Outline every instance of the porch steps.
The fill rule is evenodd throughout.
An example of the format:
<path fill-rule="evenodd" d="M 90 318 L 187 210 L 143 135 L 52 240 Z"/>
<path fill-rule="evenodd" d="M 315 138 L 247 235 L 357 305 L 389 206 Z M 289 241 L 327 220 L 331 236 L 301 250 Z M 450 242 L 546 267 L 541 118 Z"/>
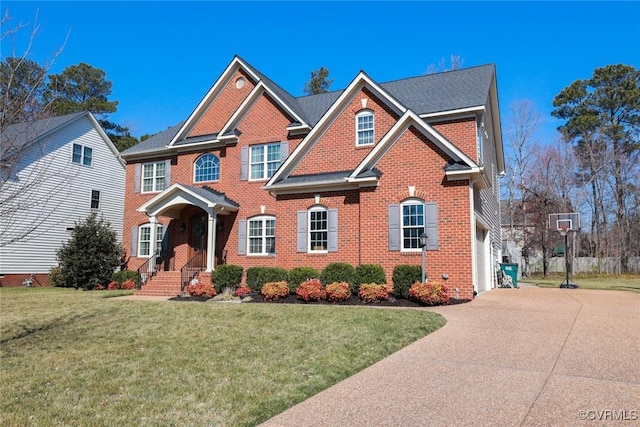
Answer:
<path fill-rule="evenodd" d="M 142 296 L 165 296 L 172 297 L 180 295 L 181 289 L 181 275 L 180 271 L 158 271 L 156 276 L 152 277 L 144 284 L 140 290 L 136 290 L 135 294 Z"/>

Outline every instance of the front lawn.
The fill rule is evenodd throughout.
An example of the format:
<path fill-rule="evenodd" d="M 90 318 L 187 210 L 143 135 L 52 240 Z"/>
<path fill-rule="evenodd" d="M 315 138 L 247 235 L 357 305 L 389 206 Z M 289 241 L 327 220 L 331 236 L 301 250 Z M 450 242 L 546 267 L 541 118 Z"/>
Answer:
<path fill-rule="evenodd" d="M 575 283 L 582 289 L 620 290 L 626 290 L 636 292 L 640 292 L 640 275 L 622 275 L 618 276 L 590 275 L 580 274 L 582 275 L 570 276 L 570 282 Z M 545 278 L 540 275 L 521 279 L 524 282 L 528 282 L 533 283 L 540 287 L 558 287 L 565 281 L 565 274 L 553 274 Z"/>
<path fill-rule="evenodd" d="M 0 293 L 0 425 L 58 425 L 256 425 L 368 366 L 444 325 L 442 316 L 422 310 L 317 305 L 247 304 L 126 301 L 102 297 L 110 294 L 105 291 L 88 292 L 51 288 L 1 288 Z"/>

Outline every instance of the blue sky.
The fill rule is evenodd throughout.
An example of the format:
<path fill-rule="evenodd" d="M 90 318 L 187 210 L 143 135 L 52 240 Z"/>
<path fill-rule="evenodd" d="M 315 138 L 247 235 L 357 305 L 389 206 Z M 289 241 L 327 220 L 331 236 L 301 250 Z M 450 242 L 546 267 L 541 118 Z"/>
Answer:
<path fill-rule="evenodd" d="M 577 79 L 589 78 L 595 68 L 620 62 L 640 69 L 640 2 L 430 2 L 215 2 L 211 1 L 189 2 L 48 2 L 2 1 L 2 15 L 8 10 L 12 24 L 33 24 L 37 12 L 40 28 L 31 51 L 31 59 L 43 63 L 67 41 L 50 72 L 58 73 L 68 66 L 84 62 L 103 70 L 113 85 L 112 100 L 119 101 L 118 112 L 110 116 L 110 120 L 130 127 L 135 136 L 157 132 L 186 119 L 234 56 L 238 54 L 293 95 L 299 96 L 312 71 L 321 66 L 328 68 L 334 81 L 330 89 L 342 89 L 363 69 L 378 83 L 424 74 L 430 65 L 454 55 L 461 56 L 464 67 L 493 63 L 497 66 L 499 99 L 504 129 L 511 102 L 524 99 L 532 100 L 544 120 L 538 138 L 551 142 L 560 123 L 550 116 L 553 96 Z M 30 28 L 19 31 L 13 47 L 21 53 L 29 37 Z M 6 39 L 2 41 L 3 58 L 11 51 L 12 43 Z"/>

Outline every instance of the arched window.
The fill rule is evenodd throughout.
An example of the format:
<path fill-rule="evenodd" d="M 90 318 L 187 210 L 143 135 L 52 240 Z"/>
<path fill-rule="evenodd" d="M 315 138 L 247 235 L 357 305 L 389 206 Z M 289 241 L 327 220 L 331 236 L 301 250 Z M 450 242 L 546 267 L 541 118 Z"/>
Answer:
<path fill-rule="evenodd" d="M 268 255 L 275 254 L 275 217 L 271 216 L 260 216 L 248 219 L 248 237 L 247 242 L 248 248 L 247 253 L 250 255 Z"/>
<path fill-rule="evenodd" d="M 198 183 L 199 182 L 215 181 L 219 180 L 219 171 L 220 167 L 219 164 L 220 162 L 218 157 L 212 154 L 204 154 L 197 159 L 195 163 L 194 172 L 194 182 Z"/>
<path fill-rule="evenodd" d="M 425 206 L 424 201 L 417 199 L 409 199 L 401 204 L 402 220 L 401 226 L 402 230 L 402 250 L 421 250 L 420 240 L 420 236 L 425 230 Z"/>
<path fill-rule="evenodd" d="M 316 206 L 309 209 L 309 223 L 308 227 L 309 233 L 309 252 L 326 252 L 328 249 L 328 233 L 329 229 L 328 218 L 328 209 L 322 206 Z"/>
<path fill-rule="evenodd" d="M 374 129 L 374 115 L 373 111 L 369 110 L 364 110 L 356 114 L 356 145 L 361 146 L 374 144 L 375 140 Z"/>

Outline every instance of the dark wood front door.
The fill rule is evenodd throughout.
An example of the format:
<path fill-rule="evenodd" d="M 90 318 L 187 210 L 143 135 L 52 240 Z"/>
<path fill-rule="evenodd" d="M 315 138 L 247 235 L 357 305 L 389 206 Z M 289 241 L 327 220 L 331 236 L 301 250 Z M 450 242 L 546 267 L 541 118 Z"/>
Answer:
<path fill-rule="evenodd" d="M 206 214 L 197 214 L 192 217 L 190 222 L 191 226 L 190 237 L 190 241 L 191 257 L 202 250 L 205 254 L 207 250 L 208 224 L 208 218 Z M 205 255 L 204 259 L 206 259 Z"/>

